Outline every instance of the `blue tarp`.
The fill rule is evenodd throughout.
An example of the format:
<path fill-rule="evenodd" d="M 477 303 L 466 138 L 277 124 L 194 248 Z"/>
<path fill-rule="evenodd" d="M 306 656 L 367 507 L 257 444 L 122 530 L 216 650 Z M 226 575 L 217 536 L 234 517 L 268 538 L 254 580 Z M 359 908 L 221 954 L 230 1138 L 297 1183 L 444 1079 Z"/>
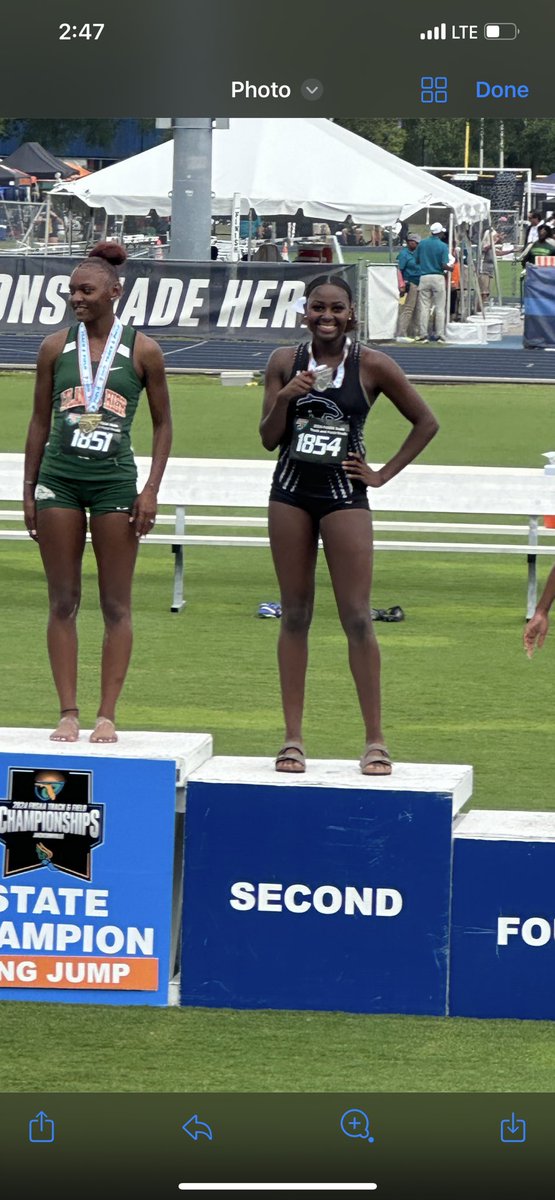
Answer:
<path fill-rule="evenodd" d="M 524 290 L 524 345 L 528 348 L 536 348 L 555 347 L 555 267 L 541 267 L 527 266 Z"/>

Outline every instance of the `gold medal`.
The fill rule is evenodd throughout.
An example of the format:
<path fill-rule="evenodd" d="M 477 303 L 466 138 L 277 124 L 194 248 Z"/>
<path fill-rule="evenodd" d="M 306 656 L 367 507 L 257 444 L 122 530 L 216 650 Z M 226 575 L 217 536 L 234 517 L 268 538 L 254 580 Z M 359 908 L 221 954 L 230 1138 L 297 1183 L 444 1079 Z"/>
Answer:
<path fill-rule="evenodd" d="M 102 417 L 101 413 L 86 413 L 80 418 L 79 425 L 80 431 L 85 434 L 90 434 L 95 430 L 102 421 Z"/>

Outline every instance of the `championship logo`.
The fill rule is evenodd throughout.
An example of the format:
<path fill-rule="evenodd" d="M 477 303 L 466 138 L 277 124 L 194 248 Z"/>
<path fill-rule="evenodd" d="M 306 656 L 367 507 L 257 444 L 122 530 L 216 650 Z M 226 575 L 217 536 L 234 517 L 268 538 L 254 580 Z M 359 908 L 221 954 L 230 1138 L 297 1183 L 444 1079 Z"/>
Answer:
<path fill-rule="evenodd" d="M 42 768 L 36 770 L 18 767 L 9 769 L 8 799 L 0 800 L 0 840 L 5 846 L 3 875 L 8 877 L 43 867 L 49 870 L 58 870 L 90 882 L 92 875 L 92 850 L 103 842 L 104 824 L 104 804 L 92 805 L 92 772 Z"/>

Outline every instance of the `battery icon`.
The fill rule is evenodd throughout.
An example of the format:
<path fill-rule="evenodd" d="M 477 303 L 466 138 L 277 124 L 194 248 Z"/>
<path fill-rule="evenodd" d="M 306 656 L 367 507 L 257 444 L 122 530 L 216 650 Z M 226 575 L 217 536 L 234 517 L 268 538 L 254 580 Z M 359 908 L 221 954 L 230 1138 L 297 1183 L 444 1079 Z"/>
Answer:
<path fill-rule="evenodd" d="M 489 23 L 484 26 L 484 37 L 489 40 L 514 40 L 519 34 L 519 30 L 515 23 Z"/>

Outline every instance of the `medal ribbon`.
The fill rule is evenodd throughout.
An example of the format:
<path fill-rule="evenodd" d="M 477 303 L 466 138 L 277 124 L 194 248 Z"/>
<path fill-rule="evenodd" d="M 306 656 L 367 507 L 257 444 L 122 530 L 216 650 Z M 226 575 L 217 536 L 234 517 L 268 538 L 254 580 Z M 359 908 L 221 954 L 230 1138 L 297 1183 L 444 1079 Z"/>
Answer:
<path fill-rule="evenodd" d="M 346 362 L 351 344 L 351 339 L 347 336 L 342 360 L 336 370 L 336 374 L 329 387 L 332 388 L 338 388 L 342 386 L 344 379 Z M 309 346 L 309 361 L 307 369 L 309 371 L 313 370 L 317 365 L 313 355 L 312 341 Z M 316 391 L 318 389 L 316 385 Z"/>
<path fill-rule="evenodd" d="M 80 378 L 85 400 L 85 408 L 87 412 L 97 412 L 100 407 L 110 370 L 120 343 L 123 331 L 123 324 L 116 316 L 102 354 L 95 377 L 93 379 L 88 336 L 84 323 L 80 322 L 78 328 L 78 339 L 77 343 Z"/>

